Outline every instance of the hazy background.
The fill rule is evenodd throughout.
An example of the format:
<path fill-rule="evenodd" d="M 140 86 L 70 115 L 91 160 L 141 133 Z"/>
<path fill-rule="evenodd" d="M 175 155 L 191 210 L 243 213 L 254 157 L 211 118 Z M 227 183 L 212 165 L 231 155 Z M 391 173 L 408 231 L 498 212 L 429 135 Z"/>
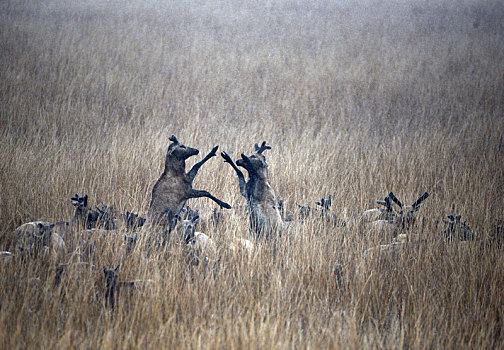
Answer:
<path fill-rule="evenodd" d="M 426 191 L 432 194 L 421 210 L 429 229 L 418 233 L 436 237 L 435 221 L 453 213 L 461 214 L 483 241 L 504 216 L 504 7 L 500 1 L 57 1 L 4 1 L 0 2 L 0 249 L 13 249 L 13 230 L 21 223 L 34 220 L 69 220 L 73 209 L 69 199 L 75 192 L 89 194 L 92 206 L 102 202 L 145 215 L 153 185 L 161 173 L 169 136 L 174 133 L 182 143 L 200 149 L 200 154 L 187 162 L 190 166 L 216 145 L 236 159 L 241 152 L 251 153 L 254 143 L 265 140 L 274 148 L 266 152 L 273 189 L 293 213 L 297 203 L 311 203 L 332 193 L 334 212 L 346 219 L 372 206 L 390 191 L 409 203 Z M 198 275 L 185 264 L 181 247 L 151 260 L 142 260 L 141 250 L 123 262 L 114 247 L 104 247 L 103 258 L 94 262 L 98 276 L 103 266 L 121 265 L 122 278 L 154 278 L 155 286 L 113 317 L 92 297 L 95 275 L 67 283 L 68 290 L 51 288 L 55 262 L 12 262 L 2 275 L 0 329 L 3 347 L 117 347 L 118 342 L 126 347 L 340 347 L 497 347 L 502 344 L 502 251 L 434 251 L 392 270 L 377 264 L 355 273 L 359 253 L 379 242 L 368 232 L 349 232 L 312 223 L 292 237 L 294 248 L 285 248 L 282 259 L 274 261 L 269 250 L 258 252 L 251 261 L 237 254 L 227 256 L 216 277 Z M 218 157 L 206 163 L 194 183 L 232 205 L 243 203 L 233 170 Z M 224 226 L 208 234 L 218 241 L 247 236 L 247 217 L 231 210 Z M 351 282 L 339 289 L 331 269 L 336 259 L 346 263 Z M 26 288 L 23 281 L 38 277 L 43 283 L 41 290 Z M 206 199 L 190 200 L 190 206 L 211 208 L 214 204 Z M 68 257 L 77 246 L 77 233 L 67 241 Z"/>

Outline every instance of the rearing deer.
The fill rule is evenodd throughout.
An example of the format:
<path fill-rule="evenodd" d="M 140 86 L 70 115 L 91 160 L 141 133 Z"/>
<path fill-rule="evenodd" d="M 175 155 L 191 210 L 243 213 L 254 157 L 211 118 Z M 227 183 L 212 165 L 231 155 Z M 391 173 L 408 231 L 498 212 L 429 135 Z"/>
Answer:
<path fill-rule="evenodd" d="M 247 201 L 247 205 L 250 221 L 250 226 L 251 232 L 255 234 L 256 238 L 264 237 L 269 238 L 276 232 L 280 232 L 283 227 L 283 223 L 274 191 L 270 184 L 268 170 L 268 165 L 263 154 L 265 150 L 271 149 L 271 146 L 267 146 L 265 140 L 261 145 L 255 144 L 255 152 L 249 157 L 241 153 L 241 158 L 234 163 L 226 152 L 222 152 L 221 155 L 226 163 L 229 163 L 233 168 L 238 176 L 240 191 Z M 249 175 L 249 179 L 247 183 L 243 174 L 236 165 L 240 166 L 246 169 Z"/>
<path fill-rule="evenodd" d="M 188 199 L 193 198 L 207 197 L 213 200 L 221 207 L 231 209 L 230 205 L 216 198 L 207 191 L 192 189 L 192 183 L 198 171 L 202 165 L 212 157 L 216 156 L 217 145 L 199 162 L 194 165 L 188 173 L 185 173 L 185 163 L 186 159 L 199 153 L 198 149 L 188 147 L 180 143 L 173 134 L 169 139 L 172 143 L 169 146 L 166 155 L 164 171 L 154 186 L 152 192 L 152 197 L 148 213 L 149 220 L 153 223 L 161 226 L 165 228 L 165 236 L 171 232 L 176 223 L 175 217 L 183 207 Z"/>

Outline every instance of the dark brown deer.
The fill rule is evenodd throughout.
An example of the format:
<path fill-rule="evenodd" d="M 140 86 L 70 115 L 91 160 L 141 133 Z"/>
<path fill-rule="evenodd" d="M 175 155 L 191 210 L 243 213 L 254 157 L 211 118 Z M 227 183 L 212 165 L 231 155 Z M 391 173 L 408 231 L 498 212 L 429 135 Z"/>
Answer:
<path fill-rule="evenodd" d="M 169 139 L 172 142 L 169 146 L 166 155 L 164 171 L 154 186 L 152 192 L 152 197 L 148 214 L 148 219 L 154 224 L 163 227 L 163 235 L 164 243 L 173 229 L 176 223 L 175 217 L 184 206 L 186 201 L 191 198 L 207 197 L 213 200 L 221 207 L 231 209 L 230 205 L 218 199 L 207 191 L 192 189 L 192 183 L 198 171 L 203 164 L 211 158 L 215 156 L 218 146 L 216 146 L 199 162 L 194 165 L 188 173 L 185 172 L 185 163 L 186 159 L 199 153 L 198 149 L 188 147 L 180 143 L 173 134 Z"/>
<path fill-rule="evenodd" d="M 90 229 L 95 228 L 99 219 L 100 215 L 98 211 L 94 210 L 88 206 L 88 195 L 80 196 L 77 194 L 71 198 L 72 203 L 75 207 L 74 213 L 71 222 L 72 225 L 76 224 L 79 227 L 86 229 Z"/>
<path fill-rule="evenodd" d="M 300 221 L 304 222 L 310 217 L 321 219 L 323 223 L 327 223 L 331 224 L 335 227 L 346 227 L 346 221 L 340 218 L 334 213 L 331 211 L 332 201 L 332 197 L 330 194 L 327 199 L 323 198 L 319 201 L 314 202 L 317 206 L 313 208 L 308 205 L 308 206 L 297 204 L 299 212 L 298 216 Z"/>
<path fill-rule="evenodd" d="M 247 201 L 247 206 L 250 222 L 250 229 L 252 234 L 257 238 L 272 238 L 275 233 L 280 233 L 283 228 L 283 223 L 278 204 L 274 191 L 270 184 L 267 161 L 262 152 L 272 148 L 264 141 L 261 145 L 255 144 L 255 151 L 250 157 L 241 153 L 241 158 L 234 163 L 226 152 L 222 152 L 221 155 L 226 163 L 229 163 L 233 168 L 238 176 L 240 191 Z M 249 175 L 249 179 L 246 183 L 243 173 L 238 169 L 237 165 L 246 169 Z"/>
<path fill-rule="evenodd" d="M 451 214 L 447 216 L 448 220 L 444 219 L 443 218 L 443 222 L 447 225 L 444 231 L 443 231 L 445 239 L 449 242 L 456 240 L 465 241 L 471 241 L 475 240 L 475 234 L 470 228 L 466 221 L 461 222 L 461 215 L 455 215 Z"/>

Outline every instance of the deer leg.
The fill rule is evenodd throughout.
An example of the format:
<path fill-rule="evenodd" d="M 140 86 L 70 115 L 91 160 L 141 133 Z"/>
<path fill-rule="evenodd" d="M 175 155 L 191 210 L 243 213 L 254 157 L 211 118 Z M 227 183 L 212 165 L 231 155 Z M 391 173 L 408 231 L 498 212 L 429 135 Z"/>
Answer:
<path fill-rule="evenodd" d="M 230 156 L 225 152 L 221 152 L 222 157 L 226 163 L 230 164 L 235 171 L 238 177 L 240 190 L 242 196 L 246 197 L 246 183 L 245 178 L 243 174 L 239 168 L 238 170 L 238 168 L 232 160 Z"/>
<path fill-rule="evenodd" d="M 197 198 L 206 197 L 211 199 L 215 202 L 222 208 L 231 209 L 230 205 L 218 199 L 209 193 L 208 191 L 198 190 L 193 189 L 190 194 L 190 198 Z"/>
<path fill-rule="evenodd" d="M 216 152 L 218 148 L 218 146 L 215 146 L 202 160 L 194 165 L 191 169 L 188 174 L 188 176 L 191 182 L 192 182 L 201 166 L 211 158 L 215 156 L 216 156 Z"/>

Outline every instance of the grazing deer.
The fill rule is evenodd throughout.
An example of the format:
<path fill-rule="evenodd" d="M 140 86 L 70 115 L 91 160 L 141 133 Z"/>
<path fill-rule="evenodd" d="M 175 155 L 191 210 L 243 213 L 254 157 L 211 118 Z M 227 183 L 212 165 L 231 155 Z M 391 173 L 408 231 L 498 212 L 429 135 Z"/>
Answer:
<path fill-rule="evenodd" d="M 102 203 L 100 207 L 96 207 L 97 211 L 98 211 L 99 215 L 97 222 L 97 226 L 106 230 L 117 230 L 116 215 L 117 217 L 116 212 L 113 207 L 111 207 Z M 121 219 L 124 216 L 120 215 Z"/>
<path fill-rule="evenodd" d="M 88 207 L 88 195 L 82 197 L 77 194 L 71 198 L 72 203 L 75 207 L 74 213 L 71 221 L 46 222 L 42 221 L 29 222 L 15 228 L 17 245 L 21 255 L 35 257 L 42 251 L 46 254 L 50 251 L 57 256 L 62 256 L 65 252 L 65 245 L 64 241 L 65 235 L 74 224 L 84 228 L 91 228 L 95 226 L 100 216 L 99 212 L 93 210 Z"/>
<path fill-rule="evenodd" d="M 128 230 L 133 230 L 141 227 L 145 223 L 146 219 L 136 214 L 127 211 L 124 213 L 117 214 L 113 207 L 111 207 L 102 203 L 96 210 L 92 209 L 88 206 L 88 196 L 86 195 L 81 197 L 77 194 L 71 198 L 72 203 L 75 207 L 73 217 L 70 223 L 75 224 L 85 229 L 103 228 L 105 230 L 116 230 L 118 227 L 118 222 L 123 222 Z"/>
<path fill-rule="evenodd" d="M 349 221 L 350 227 L 361 224 L 365 224 L 367 228 L 373 231 L 385 232 L 387 236 L 397 236 L 400 232 L 408 229 L 414 224 L 415 220 L 414 212 L 418 211 L 422 202 L 429 197 L 429 194 L 426 192 L 411 205 L 403 205 L 391 191 L 388 196 L 382 201 L 377 201 L 378 205 L 382 205 L 386 208 L 377 208 L 368 210 L 363 213 L 353 220 Z M 394 208 L 394 203 L 399 206 L 399 211 Z"/>
<path fill-rule="evenodd" d="M 195 231 L 199 221 L 200 217 L 196 214 L 193 216 L 183 220 L 179 215 L 176 219 L 181 221 L 181 225 L 179 229 L 179 234 L 183 239 L 188 249 L 188 262 L 194 265 L 198 265 L 201 260 L 208 261 L 215 258 L 216 254 L 216 248 L 212 239 L 204 233 Z"/>
<path fill-rule="evenodd" d="M 284 222 L 288 222 L 293 221 L 293 215 L 285 209 L 284 202 L 284 200 L 282 199 L 278 199 L 278 206 L 282 219 Z"/>
<path fill-rule="evenodd" d="M 414 213 L 420 209 L 420 205 L 423 201 L 429 197 L 429 193 L 426 192 L 416 200 L 413 204 L 404 206 L 402 202 L 398 200 L 392 192 L 390 192 L 389 196 L 392 201 L 399 206 L 400 210 L 395 212 L 395 215 L 393 219 L 394 223 L 398 226 L 398 228 L 403 230 L 409 227 L 414 224 L 415 220 Z"/>
<path fill-rule="evenodd" d="M 323 198 L 319 201 L 315 202 L 316 206 L 315 208 L 311 208 L 308 204 L 308 206 L 297 204 L 299 211 L 299 218 L 301 222 L 305 222 L 310 216 L 321 218 L 323 222 L 329 223 L 336 227 L 346 227 L 346 222 L 331 211 L 332 201 L 332 196 L 330 195 L 327 199 Z"/>
<path fill-rule="evenodd" d="M 195 231 L 200 219 L 197 212 L 192 211 L 193 216 L 190 216 L 185 219 L 178 217 L 181 222 L 181 226 L 179 226 L 179 234 L 183 239 L 188 249 L 188 262 L 193 265 L 199 265 L 200 261 L 207 263 L 211 261 L 218 261 L 216 245 L 210 237 L 204 233 Z M 225 244 L 232 251 L 237 251 L 242 250 L 248 253 L 253 251 L 253 246 L 251 242 L 245 239 L 234 238 Z"/>
<path fill-rule="evenodd" d="M 163 236 L 163 243 L 166 243 L 168 236 L 176 224 L 175 216 L 179 213 L 188 199 L 193 198 L 207 197 L 213 200 L 221 207 L 231 209 L 230 205 L 218 199 L 206 191 L 193 189 L 192 183 L 198 171 L 203 164 L 211 158 L 215 156 L 218 146 L 214 147 L 202 160 L 194 165 L 188 173 L 185 173 L 185 163 L 186 159 L 199 153 L 199 150 L 181 144 L 173 134 L 169 139 L 172 143 L 168 147 L 166 155 L 164 171 L 154 186 L 152 192 L 152 198 L 150 204 L 148 215 L 153 224 L 158 225 L 164 228 Z"/>
<path fill-rule="evenodd" d="M 113 311 L 115 304 L 115 296 L 116 290 L 118 286 L 118 276 L 119 264 L 115 269 L 111 269 L 103 268 L 104 275 L 105 293 L 105 307 L 110 307 Z"/>
<path fill-rule="evenodd" d="M 386 196 L 383 200 L 377 200 L 376 203 L 382 207 L 375 208 L 364 211 L 363 213 L 359 215 L 358 220 L 366 222 L 381 221 L 379 220 L 393 221 L 395 214 L 392 201 L 390 196 Z"/>
<path fill-rule="evenodd" d="M 142 217 L 137 214 L 126 211 L 125 213 L 121 214 L 122 217 L 126 225 L 127 230 L 134 230 L 141 227 L 145 224 L 146 220 L 146 219 Z"/>
<path fill-rule="evenodd" d="M 76 193 L 75 196 L 71 198 L 72 203 L 75 207 L 74 213 L 71 222 L 72 225 L 77 225 L 85 229 L 90 229 L 95 228 L 99 219 L 100 215 L 98 211 L 91 209 L 88 205 L 88 195 L 80 196 Z"/>
<path fill-rule="evenodd" d="M 461 222 L 461 215 L 447 215 L 448 220 L 444 219 L 442 221 L 446 224 L 446 228 L 443 233 L 446 240 L 450 242 L 454 240 L 467 241 L 471 241 L 475 239 L 475 235 L 470 228 L 466 221 Z"/>
<path fill-rule="evenodd" d="M 261 145 L 255 144 L 255 152 L 249 157 L 241 153 L 241 158 L 234 163 L 226 152 L 222 152 L 221 155 L 226 163 L 230 164 L 238 176 L 240 191 L 247 201 L 247 206 L 250 223 L 250 230 L 255 236 L 255 238 L 272 238 L 275 233 L 281 233 L 283 226 L 283 222 L 276 197 L 273 189 L 270 184 L 267 162 L 263 152 L 271 148 L 271 146 L 267 146 L 265 140 Z M 246 169 L 250 179 L 246 182 L 243 173 L 238 169 L 237 165 Z"/>
<path fill-rule="evenodd" d="M 180 212 L 177 218 L 180 221 L 193 219 L 198 215 L 199 219 L 198 223 L 207 229 L 215 229 L 223 219 L 223 213 L 219 209 L 215 208 L 204 208 L 195 210 L 186 205 Z"/>
<path fill-rule="evenodd" d="M 500 249 L 503 246 L 504 242 L 504 221 L 502 220 L 498 220 L 494 225 L 493 229 L 490 233 L 486 243 L 488 247 L 495 247 Z"/>
<path fill-rule="evenodd" d="M 62 237 L 68 229 L 68 222 L 61 221 L 55 223 L 49 222 L 38 221 L 26 223 L 16 228 L 16 244 L 18 249 L 22 256 L 37 257 L 41 252 L 45 255 L 49 253 L 57 257 L 62 257 L 65 253 L 65 244 Z"/>

